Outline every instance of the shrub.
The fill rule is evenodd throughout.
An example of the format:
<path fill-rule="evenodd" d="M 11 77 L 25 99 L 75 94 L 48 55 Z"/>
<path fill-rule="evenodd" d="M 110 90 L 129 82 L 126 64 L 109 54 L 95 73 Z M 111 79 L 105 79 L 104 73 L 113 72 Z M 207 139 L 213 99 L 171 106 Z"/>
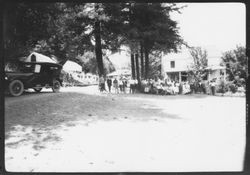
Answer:
<path fill-rule="evenodd" d="M 227 86 L 228 91 L 232 91 L 230 92 L 235 93 L 237 90 L 237 86 L 232 82 L 228 82 L 226 86 Z"/>
<path fill-rule="evenodd" d="M 224 80 L 220 80 L 218 84 L 217 85 L 217 90 L 215 90 L 219 93 L 224 93 L 228 91 L 228 89 L 226 85 L 226 82 Z"/>

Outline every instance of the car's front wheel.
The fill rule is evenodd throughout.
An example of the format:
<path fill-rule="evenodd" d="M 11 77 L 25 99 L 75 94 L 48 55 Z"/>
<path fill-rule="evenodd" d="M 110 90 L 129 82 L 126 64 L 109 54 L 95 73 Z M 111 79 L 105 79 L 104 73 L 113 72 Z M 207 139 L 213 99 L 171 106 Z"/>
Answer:
<path fill-rule="evenodd" d="M 17 97 L 15 96 L 19 96 L 23 93 L 24 89 L 24 86 L 22 82 L 23 81 L 17 80 L 13 80 L 11 83 L 10 81 L 9 88 L 10 95 Z"/>
<path fill-rule="evenodd" d="M 34 88 L 34 91 L 37 92 L 41 92 L 42 88 Z"/>
<path fill-rule="evenodd" d="M 53 92 L 59 92 L 61 84 L 60 83 L 58 80 L 53 80 L 53 83 L 52 88 Z"/>

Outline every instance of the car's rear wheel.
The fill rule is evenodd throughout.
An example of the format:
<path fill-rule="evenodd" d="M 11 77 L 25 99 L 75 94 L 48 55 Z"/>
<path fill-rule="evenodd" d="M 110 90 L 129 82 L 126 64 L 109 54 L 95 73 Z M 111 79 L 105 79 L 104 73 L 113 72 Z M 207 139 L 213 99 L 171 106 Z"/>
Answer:
<path fill-rule="evenodd" d="M 59 81 L 57 80 L 53 80 L 53 83 L 52 88 L 53 92 L 55 92 L 56 93 L 60 91 L 60 87 L 61 85 Z"/>
<path fill-rule="evenodd" d="M 35 92 L 41 92 L 42 88 L 33 88 Z"/>
<path fill-rule="evenodd" d="M 22 82 L 23 81 L 17 80 L 13 80 L 9 85 L 9 89 L 10 95 L 14 96 L 17 97 L 15 96 L 19 96 L 23 93 L 24 89 L 24 86 Z"/>

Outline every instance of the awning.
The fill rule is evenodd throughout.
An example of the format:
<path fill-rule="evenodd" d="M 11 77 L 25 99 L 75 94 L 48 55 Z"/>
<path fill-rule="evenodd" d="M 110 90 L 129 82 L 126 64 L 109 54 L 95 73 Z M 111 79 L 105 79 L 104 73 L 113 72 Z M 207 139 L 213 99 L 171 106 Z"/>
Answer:
<path fill-rule="evenodd" d="M 218 65 L 210 65 L 212 66 L 208 66 L 208 67 L 204 69 L 209 70 L 217 70 L 226 69 L 226 67 Z"/>

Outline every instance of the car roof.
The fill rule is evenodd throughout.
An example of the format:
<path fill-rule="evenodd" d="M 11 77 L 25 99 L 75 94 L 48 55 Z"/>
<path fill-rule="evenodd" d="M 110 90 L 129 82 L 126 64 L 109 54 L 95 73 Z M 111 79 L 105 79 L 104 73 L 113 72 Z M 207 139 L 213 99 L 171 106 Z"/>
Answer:
<path fill-rule="evenodd" d="M 26 62 L 18 60 L 10 60 L 6 62 L 5 63 L 5 64 L 12 63 L 28 64 L 32 65 L 37 64 L 51 66 L 56 66 L 62 68 L 62 65 L 56 63 L 44 62 Z"/>

